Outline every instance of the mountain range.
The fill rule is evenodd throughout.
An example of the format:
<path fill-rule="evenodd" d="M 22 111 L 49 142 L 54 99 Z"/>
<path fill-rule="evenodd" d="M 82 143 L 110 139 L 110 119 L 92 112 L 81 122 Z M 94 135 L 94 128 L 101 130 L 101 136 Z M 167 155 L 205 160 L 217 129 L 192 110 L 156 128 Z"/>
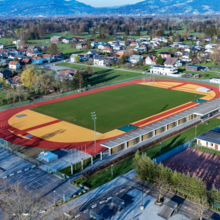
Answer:
<path fill-rule="evenodd" d="M 135 4 L 116 7 L 106 8 L 95 8 L 75 0 L 39 0 L 35 1 L 21 0 L 0 0 L 0 16 L 23 16 L 62 16 L 74 16 L 81 15 L 79 16 L 88 15 L 139 15 L 137 14 L 146 15 L 157 15 L 162 14 L 162 15 L 185 14 L 220 14 L 220 5 L 218 1 L 202 0 L 146 0 Z"/>

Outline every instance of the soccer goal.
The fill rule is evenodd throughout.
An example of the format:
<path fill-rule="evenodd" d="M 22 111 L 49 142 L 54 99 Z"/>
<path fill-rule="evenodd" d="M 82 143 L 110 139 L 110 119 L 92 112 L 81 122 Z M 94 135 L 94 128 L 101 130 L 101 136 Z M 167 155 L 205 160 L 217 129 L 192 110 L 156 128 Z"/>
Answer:
<path fill-rule="evenodd" d="M 144 76 L 142 79 L 142 84 L 153 85 L 155 84 L 155 76 Z"/>

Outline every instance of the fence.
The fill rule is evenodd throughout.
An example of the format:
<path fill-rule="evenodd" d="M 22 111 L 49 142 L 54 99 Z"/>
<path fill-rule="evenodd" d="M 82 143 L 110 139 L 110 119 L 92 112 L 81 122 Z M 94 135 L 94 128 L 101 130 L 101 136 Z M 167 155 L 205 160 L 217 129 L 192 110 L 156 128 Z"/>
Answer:
<path fill-rule="evenodd" d="M 192 140 L 188 142 L 179 146 L 172 150 L 156 158 L 156 162 L 159 163 L 179 153 L 192 146 L 193 146 L 193 145 L 195 142 L 195 140 Z"/>
<path fill-rule="evenodd" d="M 0 148 L 9 152 L 10 153 L 11 153 L 29 162 L 37 166 L 40 166 L 41 164 L 40 162 L 33 159 L 17 151 L 16 151 L 9 147 L 9 145 L 11 145 L 10 143 L 2 139 L 0 139 Z M 1 143 L 3 143 L 2 140 L 4 141 L 4 144 Z"/>

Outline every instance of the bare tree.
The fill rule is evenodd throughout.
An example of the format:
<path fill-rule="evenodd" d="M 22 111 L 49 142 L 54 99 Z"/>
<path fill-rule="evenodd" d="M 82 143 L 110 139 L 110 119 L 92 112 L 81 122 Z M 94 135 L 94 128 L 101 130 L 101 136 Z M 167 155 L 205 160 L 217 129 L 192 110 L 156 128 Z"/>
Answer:
<path fill-rule="evenodd" d="M 201 204 L 196 204 L 196 206 L 195 210 L 198 215 L 199 215 L 199 219 L 202 220 L 204 215 L 204 212 L 208 209 L 206 207 Z"/>
<path fill-rule="evenodd" d="M 21 184 L 11 185 L 10 184 L 9 188 L 7 184 L 1 183 L 0 202 L 0 208 L 7 214 L 9 219 L 14 218 L 12 219 L 19 220 L 23 220 L 30 219 L 34 219 L 38 220 L 42 217 L 42 213 L 40 211 L 43 204 L 40 198 L 38 193 L 32 191 L 32 192 L 23 187 L 22 186 Z"/>

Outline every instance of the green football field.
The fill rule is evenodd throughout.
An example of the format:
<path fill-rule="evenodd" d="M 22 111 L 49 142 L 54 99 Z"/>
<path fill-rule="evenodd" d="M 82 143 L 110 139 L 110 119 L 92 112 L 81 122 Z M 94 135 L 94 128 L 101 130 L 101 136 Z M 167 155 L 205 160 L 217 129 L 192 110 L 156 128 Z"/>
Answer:
<path fill-rule="evenodd" d="M 201 97 L 202 96 L 196 94 L 171 90 L 143 85 L 137 84 L 133 84 L 100 92 L 66 100 L 33 108 L 34 111 L 65 121 L 87 128 L 92 129 L 94 128 L 94 123 L 91 117 L 91 112 L 96 112 L 97 118 L 97 131 L 103 133 L 113 130 L 126 125 L 175 107 Z"/>

